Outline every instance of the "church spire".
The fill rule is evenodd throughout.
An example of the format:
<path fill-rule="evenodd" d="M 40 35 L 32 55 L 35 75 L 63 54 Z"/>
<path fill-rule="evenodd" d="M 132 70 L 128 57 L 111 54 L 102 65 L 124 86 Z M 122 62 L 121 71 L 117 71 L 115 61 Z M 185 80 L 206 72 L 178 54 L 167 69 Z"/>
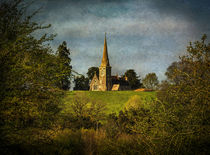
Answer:
<path fill-rule="evenodd" d="M 101 66 L 110 66 L 109 63 L 108 52 L 106 38 L 106 32 L 105 34 L 104 45 L 103 56 L 101 64 Z"/>

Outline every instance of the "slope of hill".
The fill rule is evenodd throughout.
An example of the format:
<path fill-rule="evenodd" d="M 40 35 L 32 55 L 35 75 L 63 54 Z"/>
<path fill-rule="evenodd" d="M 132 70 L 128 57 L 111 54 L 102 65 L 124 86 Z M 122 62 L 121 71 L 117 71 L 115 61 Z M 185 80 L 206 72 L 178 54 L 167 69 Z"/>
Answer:
<path fill-rule="evenodd" d="M 70 105 L 73 98 L 76 94 L 80 94 L 85 96 L 91 100 L 106 103 L 107 110 L 107 114 L 113 113 L 113 112 L 117 113 L 124 108 L 124 106 L 132 97 L 136 95 L 141 97 L 143 101 L 150 101 L 151 99 L 156 97 L 156 92 L 145 92 L 127 91 L 108 91 L 104 92 L 98 91 L 69 91 L 64 99 L 64 103 L 67 107 L 69 103 Z"/>

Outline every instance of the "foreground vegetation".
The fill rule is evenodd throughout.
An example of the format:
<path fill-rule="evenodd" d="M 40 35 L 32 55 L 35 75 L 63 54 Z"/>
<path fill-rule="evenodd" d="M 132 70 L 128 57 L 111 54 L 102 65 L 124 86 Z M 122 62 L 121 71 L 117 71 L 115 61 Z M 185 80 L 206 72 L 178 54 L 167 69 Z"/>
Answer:
<path fill-rule="evenodd" d="M 57 118 L 48 129 L 44 128 L 39 128 L 33 127 L 19 130 L 15 133 L 10 133 L 7 138 L 8 142 L 2 153 L 27 154 L 99 154 L 208 154 L 209 138 L 209 128 L 208 121 L 209 113 L 207 113 L 209 109 L 209 105 L 189 105 L 187 106 L 170 104 L 160 101 L 156 98 L 152 97 L 147 100 L 142 92 L 137 95 L 131 95 L 129 99 L 125 103 L 119 113 L 112 113 L 106 109 L 108 107 L 105 102 L 101 102 L 89 97 L 92 92 L 70 92 L 72 93 L 67 95 L 66 99 L 70 96 L 74 96 L 68 104 L 62 105 L 62 109 Z M 124 93 L 124 97 L 127 92 L 119 92 L 119 94 Z M 128 92 L 131 94 L 137 92 Z M 116 92 L 108 92 L 111 94 Z M 92 94 L 97 94 L 97 91 Z"/>
<path fill-rule="evenodd" d="M 67 79 L 63 77 L 68 71 L 61 68 L 72 68 L 66 64 L 70 62 L 70 59 L 62 65 L 63 56 L 54 55 L 50 47 L 46 45 L 46 41 L 51 40 L 53 36 L 49 37 L 45 35 L 38 39 L 33 36 L 34 31 L 45 28 L 31 21 L 32 16 L 24 17 L 25 7 L 22 8 L 20 4 L 21 0 L 15 0 L 14 3 L 0 3 L 0 69 L 0 139 L 0 154 L 103 154 L 180 154 L 210 154 L 209 145 L 210 147 L 210 107 L 209 103 L 210 89 L 210 67 L 209 57 L 210 51 L 210 43 L 206 44 L 206 34 L 198 41 L 189 45 L 185 56 L 181 56 L 179 61 L 174 63 L 166 71 L 167 80 L 161 83 L 159 92 L 134 92 L 130 91 L 126 92 L 67 92 L 62 90 L 62 88 L 68 89 L 62 84 L 68 84 Z M 65 42 L 62 46 L 68 54 Z"/>

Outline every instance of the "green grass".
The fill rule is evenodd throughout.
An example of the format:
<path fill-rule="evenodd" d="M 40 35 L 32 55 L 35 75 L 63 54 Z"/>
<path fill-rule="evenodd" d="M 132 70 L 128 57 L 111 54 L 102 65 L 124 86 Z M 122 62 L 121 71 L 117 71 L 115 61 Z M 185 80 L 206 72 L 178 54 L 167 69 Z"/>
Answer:
<path fill-rule="evenodd" d="M 145 100 L 149 100 L 155 97 L 156 97 L 156 92 L 144 92 L 126 91 L 109 91 L 103 92 L 99 91 L 93 92 L 95 91 L 71 91 L 70 93 L 69 91 L 64 99 L 65 106 L 66 105 L 71 104 L 72 98 L 73 98 L 75 94 L 84 93 L 85 95 L 86 96 L 92 100 L 98 101 L 106 103 L 107 107 L 107 109 L 106 113 L 108 114 L 113 113 L 117 113 L 124 108 L 125 103 L 133 96 L 136 95 L 140 96 L 141 98 Z"/>

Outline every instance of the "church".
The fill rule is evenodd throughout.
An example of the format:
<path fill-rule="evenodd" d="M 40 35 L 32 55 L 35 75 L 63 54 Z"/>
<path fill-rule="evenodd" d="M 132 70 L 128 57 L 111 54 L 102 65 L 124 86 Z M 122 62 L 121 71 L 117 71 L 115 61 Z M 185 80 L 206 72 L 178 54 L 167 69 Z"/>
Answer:
<path fill-rule="evenodd" d="M 111 73 L 111 67 L 109 62 L 108 51 L 106 38 L 106 34 L 105 33 L 104 44 L 103 55 L 100 67 L 99 68 L 99 77 L 97 77 L 96 73 L 91 81 L 90 86 L 90 91 L 113 91 L 126 90 L 130 90 L 130 87 L 127 78 L 125 77 L 112 76 Z"/>

